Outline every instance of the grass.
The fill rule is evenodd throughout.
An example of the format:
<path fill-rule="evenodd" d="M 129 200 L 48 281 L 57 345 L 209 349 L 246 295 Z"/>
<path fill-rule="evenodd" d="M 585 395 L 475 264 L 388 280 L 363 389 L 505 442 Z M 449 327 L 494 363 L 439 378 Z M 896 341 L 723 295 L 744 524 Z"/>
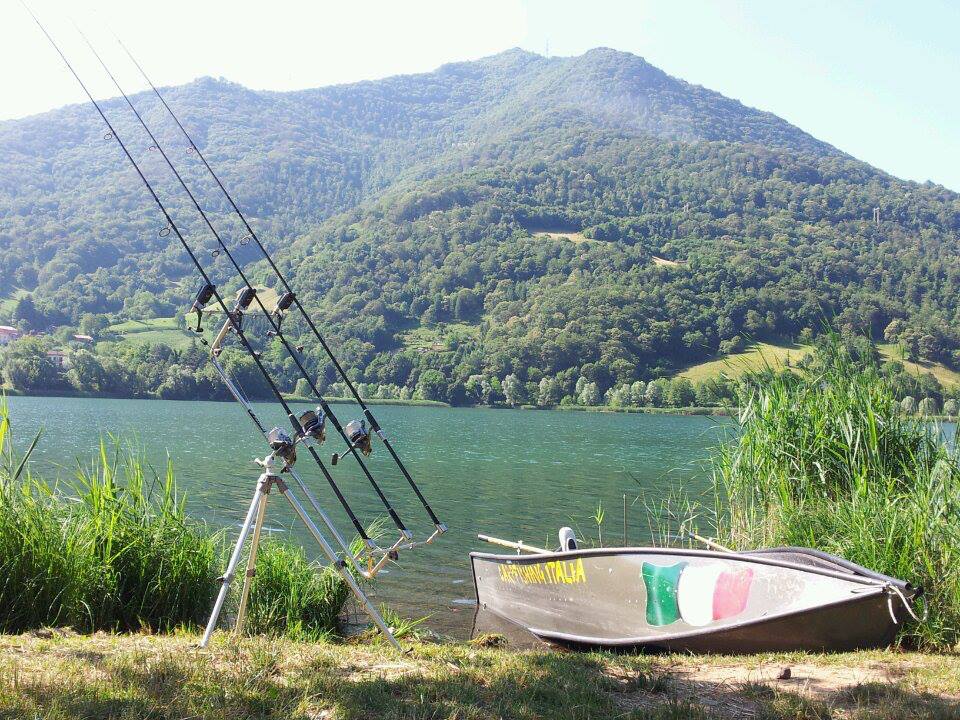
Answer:
<path fill-rule="evenodd" d="M 575 244 L 588 243 L 602 243 L 603 241 L 585 237 L 581 232 L 553 231 L 534 229 L 529 231 L 531 236 L 535 238 L 539 236 L 546 236 L 555 240 L 566 240 Z"/>
<path fill-rule="evenodd" d="M 263 552 L 258 554 L 256 574 L 252 583 L 246 631 L 253 634 L 280 635 L 303 640 L 319 640 L 337 632 L 338 616 L 350 592 L 345 582 L 332 567 L 316 568 L 307 559 L 303 548 L 297 545 L 268 542 L 263 545 Z"/>
<path fill-rule="evenodd" d="M 18 301 L 30 294 L 29 291 L 18 288 L 12 288 L 4 295 L 0 297 L 0 320 L 12 317 Z M 1 322 L 0 324 L 6 324 Z"/>
<path fill-rule="evenodd" d="M 211 597 L 217 565 L 217 542 L 200 528 L 188 525 L 169 465 L 164 475 L 149 477 L 144 465 L 118 448 L 112 451 L 104 443 L 92 463 L 79 468 L 71 496 L 25 471 L 18 476 L 6 465 L 0 499 L 0 628 L 6 631 L 19 631 L 48 624 L 66 624 L 87 630 L 149 628 L 166 631 L 180 624 L 198 624 Z"/>
<path fill-rule="evenodd" d="M 479 326 L 462 323 L 445 323 L 434 326 L 420 326 L 407 331 L 401 334 L 400 339 L 405 348 L 416 350 L 422 353 L 435 352 L 450 352 L 467 340 L 478 338 Z"/>
<path fill-rule="evenodd" d="M 183 495 L 178 492 L 171 463 L 161 475 L 153 472 L 136 453 L 125 450 L 122 444 L 101 442 L 97 454 L 87 463 L 79 463 L 75 482 L 67 486 L 52 485 L 30 473 L 29 457 L 40 436 L 20 455 L 10 441 L 10 419 L 6 404 L 0 401 L 0 632 L 16 632 L 48 626 L 66 625 L 84 631 L 170 631 L 182 626 L 195 628 L 205 624 L 229 550 L 224 535 L 186 517 Z M 253 631 L 316 639 L 335 630 L 336 618 L 346 599 L 347 587 L 334 571 L 309 565 L 301 548 L 267 539 L 261 546 L 251 598 L 250 627 Z"/>
<path fill-rule="evenodd" d="M 664 267 L 675 268 L 684 266 L 686 264 L 684 262 L 671 260 L 664 258 L 653 256 L 652 259 L 654 265 Z"/>
<path fill-rule="evenodd" d="M 960 687 L 953 657 L 889 652 L 855 653 L 832 656 L 787 655 L 739 657 L 639 656 L 533 650 L 519 651 L 473 643 L 405 642 L 407 652 L 401 655 L 380 644 L 309 644 L 265 638 L 232 641 L 217 635 L 208 652 L 196 649 L 197 635 L 80 637 L 53 631 L 30 636 L 0 636 L 0 716 L 14 718 L 158 718 L 233 718 L 354 720 L 362 718 L 553 719 L 626 718 L 660 720 L 671 718 L 758 718 L 792 720 L 839 718 L 878 720 L 909 717 L 956 718 Z M 792 667 L 795 676 L 789 681 L 773 680 L 782 667 Z"/>
<path fill-rule="evenodd" d="M 257 286 L 257 296 L 267 311 L 272 311 L 276 304 L 279 296 L 275 289 L 261 286 Z M 211 314 L 216 315 L 222 313 L 219 303 L 213 299 L 204 309 L 204 315 Z M 235 294 L 225 293 L 222 297 L 228 309 L 232 308 L 234 304 Z M 254 301 L 250 306 L 257 314 L 261 313 L 259 305 Z"/>
<path fill-rule="evenodd" d="M 899 640 L 913 646 L 944 649 L 960 643 L 960 462 L 957 451 L 944 444 L 939 429 L 920 419 L 904 417 L 898 412 L 893 394 L 875 366 L 858 367 L 837 338 L 816 358 L 809 368 L 798 373 L 754 376 L 740 399 L 741 412 L 736 435 L 721 447 L 712 472 L 716 502 L 713 519 L 721 543 L 738 549 L 784 545 L 808 546 L 831 552 L 882 573 L 909 581 L 925 589 L 926 621 L 905 627 Z"/>
<path fill-rule="evenodd" d="M 882 359 L 901 362 L 908 373 L 917 376 L 930 373 L 945 387 L 955 386 L 960 383 L 960 373 L 947 367 L 941 363 L 919 362 L 910 361 L 905 359 L 903 349 L 898 343 L 878 344 L 877 349 Z"/>
<path fill-rule="evenodd" d="M 144 320 L 131 320 L 109 326 L 105 331 L 121 336 L 124 342 L 139 344 L 163 344 L 179 350 L 188 348 L 196 336 L 178 327 L 176 317 L 156 318 Z"/>
<path fill-rule="evenodd" d="M 813 348 L 807 345 L 793 344 L 776 344 L 761 342 L 752 345 L 744 351 L 702 363 L 689 367 L 678 373 L 678 376 L 697 382 L 725 375 L 729 377 L 740 377 L 745 374 L 767 368 L 777 369 L 786 367 L 788 363 L 793 366 L 803 357 L 812 352 Z"/>

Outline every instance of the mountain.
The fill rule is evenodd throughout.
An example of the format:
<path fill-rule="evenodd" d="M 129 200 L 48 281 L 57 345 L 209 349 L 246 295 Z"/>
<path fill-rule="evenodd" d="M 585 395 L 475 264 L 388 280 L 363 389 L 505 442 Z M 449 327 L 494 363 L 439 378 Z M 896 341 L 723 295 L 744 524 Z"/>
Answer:
<path fill-rule="evenodd" d="M 931 359 L 954 362 L 960 316 L 960 197 L 940 187 L 902 181 L 840 152 L 779 118 L 670 76 L 629 53 L 599 48 L 576 58 L 548 58 L 514 49 L 479 61 L 446 65 L 431 73 L 289 93 L 257 92 L 209 77 L 165 92 L 185 123 L 363 380 L 373 383 L 415 386 L 429 369 L 444 379 L 447 396 L 459 400 L 470 376 L 516 376 L 530 386 L 549 378 L 566 395 L 581 375 L 607 387 L 669 373 L 681 365 L 733 349 L 749 338 L 790 337 L 819 328 L 825 320 L 879 338 L 886 334 Z M 194 277 L 179 247 L 159 235 L 160 217 L 91 107 L 76 106 L 0 125 L 0 272 L 5 284 L 32 291 L 41 324 L 75 323 L 83 313 L 172 315 L 188 303 Z M 120 100 L 104 106 L 198 248 L 214 246 Z M 234 241 L 242 234 L 167 118 L 149 95 L 133 99 Z M 237 250 L 256 276 L 270 280 L 248 245 Z M 210 255 L 220 280 L 228 282 L 224 260 Z"/>

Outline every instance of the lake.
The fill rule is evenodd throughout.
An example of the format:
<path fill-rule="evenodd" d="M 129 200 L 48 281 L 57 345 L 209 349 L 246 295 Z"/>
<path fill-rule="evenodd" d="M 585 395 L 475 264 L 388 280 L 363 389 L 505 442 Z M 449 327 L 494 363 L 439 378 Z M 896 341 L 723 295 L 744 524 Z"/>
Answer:
<path fill-rule="evenodd" d="M 494 548 L 475 539 L 478 532 L 555 548 L 557 528 L 568 524 L 596 542 L 597 528 L 591 517 L 602 503 L 604 545 L 623 544 L 623 495 L 628 499 L 628 543 L 646 543 L 651 532 L 645 508 L 680 490 L 695 496 L 707 488 L 704 465 L 722 434 L 722 420 L 660 415 L 424 407 L 379 406 L 372 408 L 437 514 L 451 529 L 434 544 L 400 555 L 400 562 L 374 583 L 373 596 L 409 617 L 431 616 L 427 624 L 439 632 L 461 636 L 469 633 L 473 610 L 473 590 L 468 557 L 469 550 Z M 16 397 L 8 398 L 16 441 L 22 450 L 39 427 L 45 429 L 33 468 L 46 476 L 72 480 L 78 462 L 90 462 L 101 436 L 113 435 L 137 442 L 151 463 L 161 472 L 169 454 L 190 513 L 218 527 L 238 529 L 254 491 L 259 469 L 251 460 L 264 454 L 265 444 L 240 406 L 234 403 Z M 420 539 L 432 531 L 431 523 L 378 439 L 368 464 L 404 522 Z M 354 462 L 349 457 L 331 471 L 364 525 L 386 513 Z M 297 468 L 346 537 L 352 537 L 352 527 L 310 456 L 302 452 Z M 321 553 L 285 503 L 273 494 L 266 525 L 303 543 L 312 558 Z M 264 423 L 289 427 L 275 404 L 257 405 Z M 331 428 L 320 456 L 326 459 L 344 446 Z M 342 423 L 353 417 L 350 406 L 333 406 Z"/>

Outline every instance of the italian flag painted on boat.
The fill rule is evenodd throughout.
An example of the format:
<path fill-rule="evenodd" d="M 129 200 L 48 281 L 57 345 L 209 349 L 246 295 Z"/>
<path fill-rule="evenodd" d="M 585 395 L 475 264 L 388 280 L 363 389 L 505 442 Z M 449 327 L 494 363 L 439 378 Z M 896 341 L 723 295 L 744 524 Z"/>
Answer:
<path fill-rule="evenodd" d="M 746 607 L 754 572 L 749 568 L 732 568 L 726 563 L 719 562 L 702 565 L 691 565 L 686 561 L 664 566 L 646 562 L 642 563 L 642 575 L 647 595 L 646 612 L 647 623 L 652 626 L 662 626 L 681 620 L 692 626 L 702 626 L 740 614 Z"/>

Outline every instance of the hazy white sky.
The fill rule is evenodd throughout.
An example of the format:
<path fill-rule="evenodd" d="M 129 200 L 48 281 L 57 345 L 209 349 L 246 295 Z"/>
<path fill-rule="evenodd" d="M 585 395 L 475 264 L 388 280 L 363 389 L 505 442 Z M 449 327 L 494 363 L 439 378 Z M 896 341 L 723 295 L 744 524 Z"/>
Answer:
<path fill-rule="evenodd" d="M 850 0 L 791 1 L 601 0 L 484 0 L 480 2 L 417 0 L 323 2 L 319 0 L 167 0 L 147 3 L 140 0 L 33 0 L 32 6 L 100 96 L 112 95 L 109 83 L 84 48 L 70 22 L 74 19 L 103 51 L 122 84 L 133 90 L 142 87 L 112 40 L 111 29 L 124 39 L 159 84 L 183 83 L 202 75 L 221 76 L 255 89 L 295 89 L 431 70 L 445 62 L 478 58 L 517 46 L 552 55 L 577 55 L 592 47 L 607 46 L 636 53 L 669 73 L 782 116 L 817 137 L 901 177 L 939 182 L 960 191 L 960 3 L 946 0 L 854 2 Z M 83 100 L 82 93 L 18 1 L 0 0 L 0 119 L 20 117 Z"/>

